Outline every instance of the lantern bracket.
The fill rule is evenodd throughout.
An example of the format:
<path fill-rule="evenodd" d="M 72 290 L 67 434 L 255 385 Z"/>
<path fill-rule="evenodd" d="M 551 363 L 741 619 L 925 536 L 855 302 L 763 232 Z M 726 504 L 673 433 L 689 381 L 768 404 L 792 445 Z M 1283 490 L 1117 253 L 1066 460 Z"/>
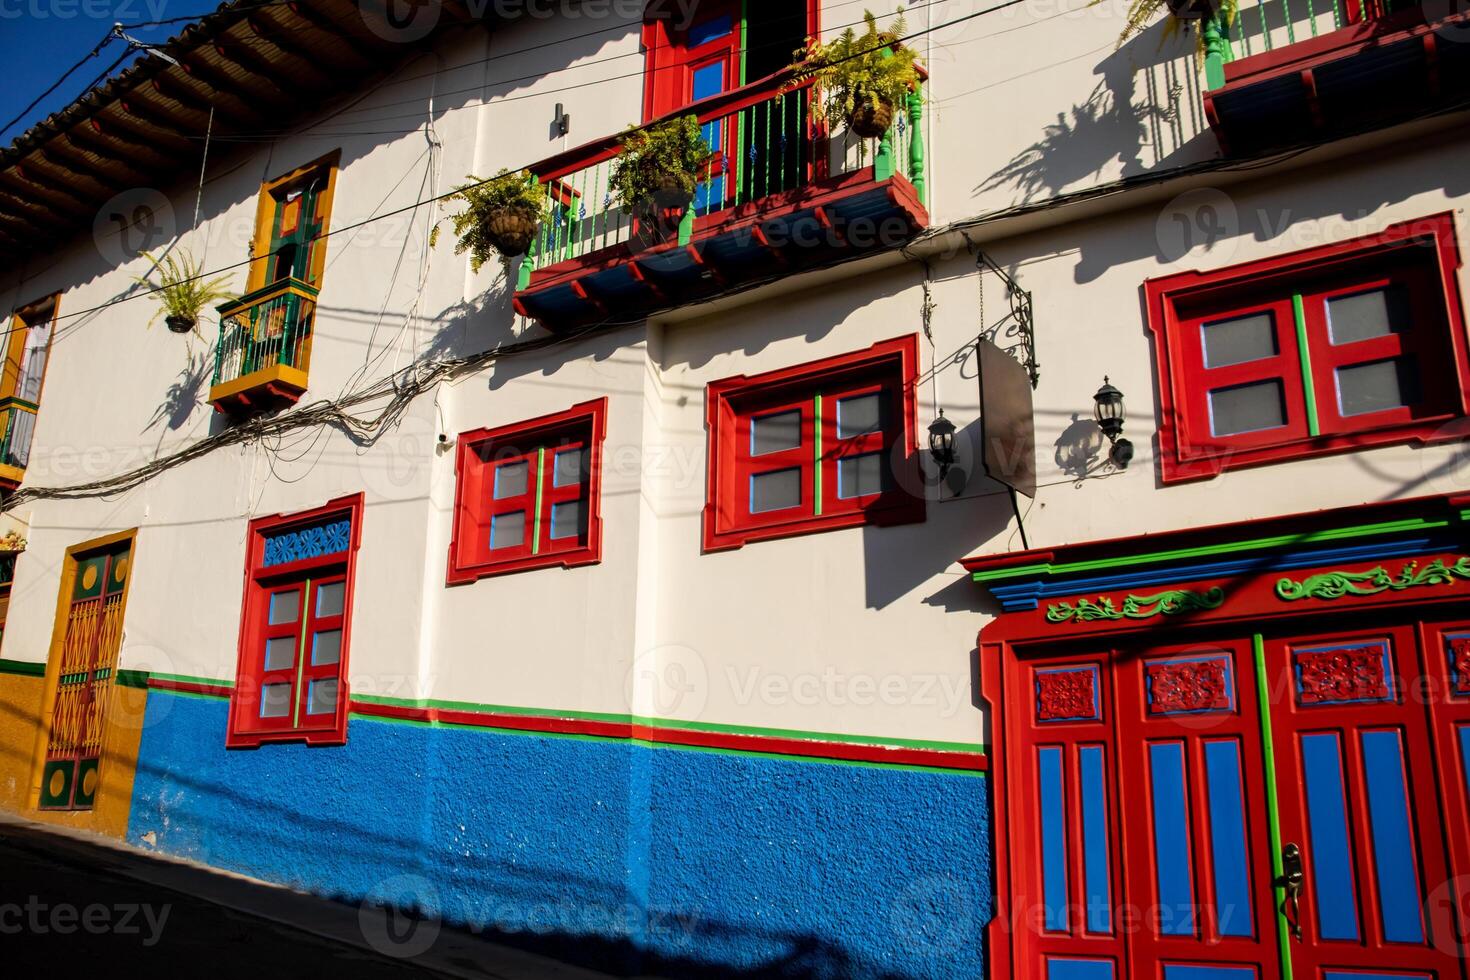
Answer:
<path fill-rule="evenodd" d="M 991 341 L 1025 366 L 1033 390 L 1039 385 L 1039 366 L 1036 355 L 1032 294 L 1022 288 L 1016 280 L 981 250 L 975 249 L 977 270 L 981 278 L 980 293 L 981 337 Z M 988 269 L 1005 283 L 1010 310 L 1004 318 L 992 326 L 984 323 L 984 304 L 983 275 Z"/>

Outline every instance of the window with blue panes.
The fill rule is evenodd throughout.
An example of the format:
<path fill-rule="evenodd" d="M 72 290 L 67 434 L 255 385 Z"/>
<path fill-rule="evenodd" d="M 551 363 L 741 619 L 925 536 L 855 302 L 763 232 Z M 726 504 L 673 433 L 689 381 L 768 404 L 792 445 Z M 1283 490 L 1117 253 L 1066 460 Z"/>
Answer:
<path fill-rule="evenodd" d="M 236 685 L 231 700 L 228 746 L 253 747 L 269 741 L 298 740 L 319 744 L 340 744 L 346 737 L 349 693 L 347 675 L 355 557 L 360 535 L 362 496 L 357 494 L 304 514 L 261 518 L 252 522 L 248 540 L 247 578 Z"/>

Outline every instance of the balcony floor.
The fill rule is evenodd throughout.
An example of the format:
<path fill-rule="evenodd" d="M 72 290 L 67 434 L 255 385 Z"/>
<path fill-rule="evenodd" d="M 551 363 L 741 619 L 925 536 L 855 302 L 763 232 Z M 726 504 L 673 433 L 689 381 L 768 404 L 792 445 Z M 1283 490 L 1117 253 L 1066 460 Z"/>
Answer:
<path fill-rule="evenodd" d="M 251 372 L 239 378 L 212 386 L 208 399 L 221 414 L 240 416 L 257 411 L 283 407 L 295 403 L 307 388 L 307 372 L 288 365 L 274 364 Z"/>
<path fill-rule="evenodd" d="M 1417 8 L 1357 24 L 1274 50 L 1242 58 L 1225 65 L 1225 86 L 1204 94 L 1205 113 L 1226 154 L 1242 155 L 1261 152 L 1404 120 L 1431 108 L 1463 101 L 1470 91 L 1470 14 L 1454 14 L 1426 23 L 1424 10 Z"/>
<path fill-rule="evenodd" d="M 634 321 L 661 309 L 699 301 L 734 288 L 856 257 L 901 244 L 928 226 L 928 215 L 915 188 L 901 174 L 876 183 L 872 167 L 820 181 L 794 191 L 772 195 L 698 219 L 688 245 L 669 242 L 639 251 L 623 243 L 534 271 L 528 287 L 515 295 L 515 309 L 556 332 L 600 321 Z"/>

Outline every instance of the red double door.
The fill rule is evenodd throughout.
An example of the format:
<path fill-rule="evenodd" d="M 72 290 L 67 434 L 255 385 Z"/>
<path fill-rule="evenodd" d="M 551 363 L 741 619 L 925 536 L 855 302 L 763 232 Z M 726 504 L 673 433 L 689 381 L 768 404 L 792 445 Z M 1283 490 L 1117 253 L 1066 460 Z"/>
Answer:
<path fill-rule="evenodd" d="M 1305 634 L 1245 636 L 1170 646 L 1017 654 L 1006 667 L 1007 815 L 1013 974 L 1050 980 L 1255 980 L 1463 980 L 1470 867 L 1470 626 L 1470 619 Z"/>

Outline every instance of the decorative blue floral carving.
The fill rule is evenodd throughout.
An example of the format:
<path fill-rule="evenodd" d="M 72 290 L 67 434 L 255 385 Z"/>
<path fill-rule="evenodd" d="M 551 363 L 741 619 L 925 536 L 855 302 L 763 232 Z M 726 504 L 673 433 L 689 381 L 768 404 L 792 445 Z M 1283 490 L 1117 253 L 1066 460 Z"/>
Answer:
<path fill-rule="evenodd" d="M 264 566 L 268 567 L 345 552 L 349 547 L 351 531 L 351 519 L 342 519 L 333 522 L 277 534 L 266 538 L 265 543 Z"/>

